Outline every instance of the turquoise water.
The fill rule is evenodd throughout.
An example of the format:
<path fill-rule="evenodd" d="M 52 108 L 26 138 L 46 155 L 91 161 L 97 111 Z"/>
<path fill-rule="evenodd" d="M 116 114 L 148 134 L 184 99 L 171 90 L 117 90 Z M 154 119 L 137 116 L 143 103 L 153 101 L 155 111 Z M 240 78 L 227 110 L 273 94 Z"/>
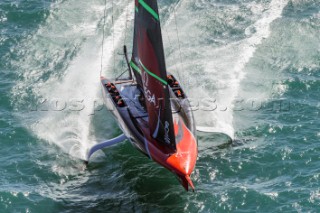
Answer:
<path fill-rule="evenodd" d="M 99 80 L 101 66 L 103 75 L 114 76 L 121 73 L 123 66 L 121 53 L 122 45 L 127 44 L 131 49 L 133 8 L 132 1 L 107 2 L 106 8 L 103 0 L 82 1 L 76 0 L 9 1 L 3 0 L 0 4 L 0 138 L 1 143 L 0 212 L 223 212 L 320 212 L 320 157 L 319 84 L 320 71 L 320 0 L 224 0 L 203 0 L 189 1 L 163 0 L 159 1 L 163 35 L 168 70 L 176 75 L 184 85 L 194 106 L 197 125 L 210 127 L 215 131 L 234 135 L 236 140 L 230 145 L 218 146 L 224 139 L 218 134 L 199 134 L 199 157 L 193 177 L 196 193 L 185 192 L 173 175 L 139 153 L 128 143 L 119 144 L 95 155 L 87 168 L 82 162 L 86 148 L 95 143 L 116 136 L 121 133 L 111 115 L 102 105 Z M 102 46 L 103 26 L 105 38 Z M 104 9 L 107 13 L 104 25 Z"/>

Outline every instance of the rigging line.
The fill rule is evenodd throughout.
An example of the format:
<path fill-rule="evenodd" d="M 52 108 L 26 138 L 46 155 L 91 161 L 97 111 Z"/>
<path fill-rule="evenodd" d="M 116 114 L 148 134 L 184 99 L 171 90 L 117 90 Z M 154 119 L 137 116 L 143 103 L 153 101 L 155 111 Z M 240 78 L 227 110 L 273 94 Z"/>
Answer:
<path fill-rule="evenodd" d="M 106 16 L 107 4 L 107 0 L 105 0 L 104 16 L 103 23 L 103 35 L 102 42 L 101 57 L 101 63 L 100 72 L 100 76 L 102 76 L 103 64 L 104 47 L 105 31 Z"/>
<path fill-rule="evenodd" d="M 112 32 L 113 36 L 112 35 L 113 42 L 113 72 L 115 75 L 115 52 L 114 37 L 115 32 L 114 25 L 114 1 L 112 0 L 112 27 L 113 31 L 112 29 L 113 34 Z"/>
<path fill-rule="evenodd" d="M 125 25 L 125 29 L 123 34 L 124 34 L 123 46 L 127 45 L 126 44 L 127 36 L 127 29 L 128 15 L 128 7 L 126 7 L 126 12 Z M 121 75 L 116 78 L 117 79 L 121 77 L 124 73 L 121 74 Z M 123 67 L 123 62 L 122 65 Z M 129 71 L 130 73 L 130 68 Z"/>
<path fill-rule="evenodd" d="M 128 15 L 128 7 L 126 7 L 126 15 L 125 24 L 124 39 L 124 44 L 123 45 L 127 44 L 126 43 L 127 35 L 127 29 Z"/>
<path fill-rule="evenodd" d="M 172 49 L 173 48 L 170 38 L 169 34 L 167 30 L 167 28 L 165 28 L 166 34 L 168 38 L 169 45 Z"/>
<path fill-rule="evenodd" d="M 175 49 L 174 48 L 171 41 L 167 28 L 165 28 L 166 34 L 168 38 L 169 46 L 171 49 Z M 178 73 L 178 66 L 175 62 L 174 65 L 173 64 L 174 67 L 174 71 L 175 69 Z"/>
<path fill-rule="evenodd" d="M 182 56 L 181 51 L 180 42 L 178 30 L 177 25 L 176 12 L 174 7 L 173 10 L 175 22 L 176 31 L 178 42 L 179 50 L 179 54 L 181 66 L 183 66 L 182 60 Z M 180 81 L 182 80 L 180 74 L 179 70 L 177 73 Z"/>

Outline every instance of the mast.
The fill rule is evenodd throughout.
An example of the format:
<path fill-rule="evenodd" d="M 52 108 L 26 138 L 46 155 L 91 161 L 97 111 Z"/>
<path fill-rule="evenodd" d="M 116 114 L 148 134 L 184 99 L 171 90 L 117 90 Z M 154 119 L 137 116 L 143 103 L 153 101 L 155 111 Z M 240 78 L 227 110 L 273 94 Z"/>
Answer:
<path fill-rule="evenodd" d="M 159 143 L 168 147 L 172 150 L 176 150 L 176 148 L 172 114 L 170 102 L 170 98 L 167 80 L 167 76 L 161 31 L 160 21 L 158 11 L 157 0 L 135 0 L 134 40 L 133 41 L 133 45 L 132 58 L 130 63 L 138 85 L 142 88 L 145 96 L 147 109 L 149 117 L 149 126 L 151 136 L 156 139 Z"/>

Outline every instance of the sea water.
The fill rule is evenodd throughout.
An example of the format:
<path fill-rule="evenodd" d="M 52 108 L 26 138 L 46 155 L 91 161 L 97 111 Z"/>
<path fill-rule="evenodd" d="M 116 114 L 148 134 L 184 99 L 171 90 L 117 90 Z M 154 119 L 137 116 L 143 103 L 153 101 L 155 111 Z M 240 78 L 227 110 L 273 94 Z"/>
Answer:
<path fill-rule="evenodd" d="M 167 69 L 180 80 L 192 104 L 197 125 L 208 128 L 217 133 L 199 133 L 199 156 L 195 170 L 192 176 L 196 189 L 195 193 L 185 191 L 173 175 L 135 150 L 130 143 L 126 142 L 96 153 L 87 167 L 83 163 L 86 151 L 93 144 L 120 135 L 121 131 L 109 112 L 103 106 L 100 89 L 100 74 L 113 77 L 120 75 L 127 68 L 123 62 L 122 45 L 128 45 L 129 54 L 132 47 L 133 1 L 80 0 L 17 0 L 0 1 L 0 158 L 0 212 L 224 212 L 320 212 L 320 143 L 319 99 L 320 95 L 320 0 L 198 0 L 192 1 L 158 0 Z M 235 139 L 231 144 L 224 144 L 224 138 L 218 133 L 224 133 Z"/>

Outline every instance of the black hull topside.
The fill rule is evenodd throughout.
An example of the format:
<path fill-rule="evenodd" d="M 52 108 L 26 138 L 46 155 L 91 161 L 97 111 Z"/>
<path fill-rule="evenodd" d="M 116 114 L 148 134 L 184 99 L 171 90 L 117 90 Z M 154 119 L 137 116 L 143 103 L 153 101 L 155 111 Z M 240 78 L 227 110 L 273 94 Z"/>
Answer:
<path fill-rule="evenodd" d="M 142 90 L 134 80 L 126 80 L 114 81 L 101 77 L 101 81 L 103 93 L 103 98 L 106 106 L 113 115 L 122 131 L 132 144 L 136 148 L 148 157 L 163 166 L 176 175 L 184 187 L 188 190 L 188 185 L 193 186 L 189 176 L 194 168 L 197 156 L 197 152 L 196 131 L 193 116 L 189 102 L 182 89 L 175 79 L 176 84 L 171 84 L 169 89 L 171 98 L 170 99 L 173 117 L 175 121 L 175 131 L 176 139 L 181 141 L 177 143 L 177 150 L 168 149 L 168 146 L 162 144 L 155 140 L 149 130 L 149 118 L 148 113 L 144 104 L 144 98 Z M 185 159 L 179 159 L 182 155 Z M 189 171 L 184 171 L 186 167 Z"/>
<path fill-rule="evenodd" d="M 114 81 L 101 77 L 102 88 L 103 92 L 103 96 L 104 102 L 108 110 L 112 113 L 114 117 L 117 121 L 121 129 L 133 145 L 145 154 L 149 156 L 146 146 L 145 141 L 146 137 L 141 130 L 141 126 L 147 128 L 148 128 L 148 114 L 141 100 L 139 100 L 142 92 L 142 89 L 132 80 L 126 80 Z M 179 90 L 182 91 L 182 96 L 178 97 L 171 88 L 171 100 L 175 102 L 173 109 L 173 114 L 179 114 L 184 120 L 191 132 L 196 136 L 196 130 L 193 116 L 189 102 L 182 89 L 179 84 Z M 117 93 L 112 93 L 108 87 L 108 84 L 115 87 Z M 117 97 L 123 101 L 123 105 L 119 106 L 115 97 Z"/>
<path fill-rule="evenodd" d="M 139 130 L 134 122 L 134 117 L 148 118 L 147 113 L 141 104 L 137 101 L 131 101 L 136 100 L 141 92 L 137 85 L 132 80 L 115 82 L 104 78 L 101 78 L 102 87 L 103 91 L 103 96 L 104 102 L 107 108 L 113 115 L 122 131 L 133 145 L 144 154 L 148 155 L 145 147 L 143 134 Z M 115 86 L 118 93 L 114 94 L 109 92 L 107 86 L 108 82 Z M 119 106 L 115 98 L 116 96 L 121 97 L 123 102 L 123 106 Z M 133 109 L 137 110 L 137 114 L 133 114 Z"/>

